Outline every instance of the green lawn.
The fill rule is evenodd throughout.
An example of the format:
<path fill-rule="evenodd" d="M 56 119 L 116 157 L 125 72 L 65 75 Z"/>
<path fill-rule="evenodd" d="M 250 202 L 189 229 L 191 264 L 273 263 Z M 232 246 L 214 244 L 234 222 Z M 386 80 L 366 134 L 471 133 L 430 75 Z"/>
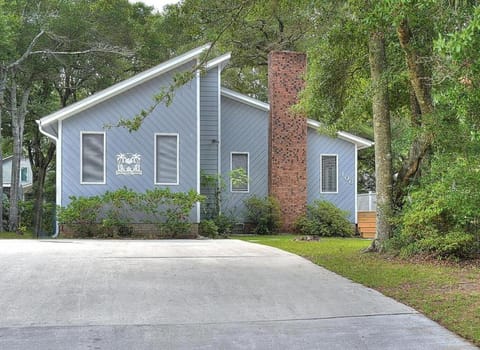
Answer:
<path fill-rule="evenodd" d="M 317 242 L 293 241 L 294 236 L 251 236 L 234 238 L 275 247 L 297 254 L 306 258 L 317 264 L 359 283 L 377 290 L 384 294 L 412 307 L 456 333 L 480 346 L 480 264 L 459 264 L 435 262 L 409 262 L 390 257 L 373 254 L 362 254 L 361 250 L 370 244 L 370 240 L 334 238 L 324 238 Z"/>
<path fill-rule="evenodd" d="M 0 232 L 0 239 L 32 239 L 32 234 L 30 233 L 25 234 L 21 235 L 14 232 Z"/>

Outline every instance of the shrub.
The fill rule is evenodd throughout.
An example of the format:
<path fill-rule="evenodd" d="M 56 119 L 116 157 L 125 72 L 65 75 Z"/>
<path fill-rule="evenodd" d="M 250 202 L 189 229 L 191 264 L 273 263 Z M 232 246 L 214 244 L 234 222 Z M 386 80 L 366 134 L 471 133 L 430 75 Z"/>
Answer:
<path fill-rule="evenodd" d="M 132 222 L 134 217 L 133 212 L 139 201 L 139 195 L 131 189 L 126 188 L 122 188 L 115 191 L 106 191 L 102 197 L 102 201 L 104 204 L 103 208 L 105 211 L 101 226 L 105 229 L 104 235 L 111 236 L 117 235 L 123 237 L 128 237 L 132 235 L 133 229 L 128 224 Z"/>
<path fill-rule="evenodd" d="M 25 227 L 29 230 L 33 231 L 34 221 L 34 206 L 35 200 L 29 199 L 30 200 L 20 201 L 19 204 L 20 216 L 21 222 L 21 226 Z M 42 225 L 40 229 L 42 232 L 40 233 L 49 233 L 54 230 L 55 220 L 56 215 L 55 212 L 55 204 L 48 202 L 44 202 L 43 206 L 43 210 Z M 7 209 L 7 216 L 8 214 L 8 207 Z"/>
<path fill-rule="evenodd" d="M 476 159 L 454 158 L 443 156 L 432 161 L 431 173 L 425 176 L 419 186 L 413 190 L 403 208 L 403 214 L 399 220 L 399 233 L 397 239 L 397 247 L 402 255 L 411 255 L 419 253 L 426 253 L 430 255 L 439 257 L 462 258 L 470 257 L 479 253 L 479 227 L 474 223 L 478 222 L 480 202 L 480 173 L 479 175 L 480 161 Z"/>
<path fill-rule="evenodd" d="M 233 228 L 236 222 L 235 218 L 231 215 L 223 214 L 225 213 L 220 213 L 220 214 L 213 218 L 213 220 L 217 226 L 218 228 L 218 234 L 225 237 L 232 233 Z"/>
<path fill-rule="evenodd" d="M 131 236 L 133 229 L 128 225 L 134 222 L 139 223 L 153 223 L 157 224 L 162 234 L 175 235 L 188 233 L 191 228 L 188 218 L 190 212 L 195 203 L 203 200 L 203 196 L 199 195 L 193 190 L 185 193 L 181 192 L 172 192 L 168 189 L 162 189 L 156 188 L 140 194 L 126 188 L 110 192 L 105 192 L 102 196 L 86 197 L 71 197 L 71 202 L 67 207 L 59 208 L 58 218 L 59 223 L 68 225 L 76 235 L 90 237 L 97 235 L 110 236 Z"/>
<path fill-rule="evenodd" d="M 67 207 L 62 207 L 58 209 L 58 219 L 59 223 L 69 225 L 75 231 L 87 237 L 92 237 L 98 232 L 99 214 L 103 206 L 103 201 L 100 196 L 84 197 L 71 196 L 70 198 L 71 202 Z"/>
<path fill-rule="evenodd" d="M 307 206 L 307 214 L 297 220 L 296 225 L 297 230 L 303 234 L 307 235 L 322 236 L 336 236 L 347 237 L 352 236 L 354 232 L 352 224 L 348 221 L 348 212 L 341 210 L 331 203 L 327 201 L 316 201 L 311 205 Z"/>
<path fill-rule="evenodd" d="M 272 197 L 261 198 L 253 196 L 244 201 L 246 209 L 246 218 L 247 222 L 253 225 L 253 233 L 262 235 L 275 233 L 281 225 L 281 216 L 280 207 L 277 200 Z"/>
<path fill-rule="evenodd" d="M 164 234 L 175 236 L 188 233 L 191 229 L 191 225 L 188 221 L 189 214 L 195 203 L 204 200 L 204 196 L 198 194 L 193 190 L 186 192 L 173 192 L 168 189 L 156 188 L 152 190 L 148 190 L 141 197 L 141 202 L 138 208 L 144 212 L 150 214 L 149 222 L 158 223 L 159 230 Z"/>
<path fill-rule="evenodd" d="M 208 220 L 204 220 L 200 222 L 199 229 L 201 235 L 212 238 L 216 238 L 218 235 L 218 228 L 214 221 L 210 219 Z"/>

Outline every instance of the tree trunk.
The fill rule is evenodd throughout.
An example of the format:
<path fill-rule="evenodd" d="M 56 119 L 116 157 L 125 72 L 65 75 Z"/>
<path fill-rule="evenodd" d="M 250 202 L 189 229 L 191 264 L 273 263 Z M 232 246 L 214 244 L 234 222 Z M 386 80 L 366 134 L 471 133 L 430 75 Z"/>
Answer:
<path fill-rule="evenodd" d="M 413 91 L 413 96 L 411 96 L 412 120 L 412 126 L 420 129 L 418 136 L 413 141 L 410 149 L 408 158 L 403 162 L 402 167 L 398 173 L 395 189 L 395 202 L 397 206 L 402 206 L 404 190 L 416 177 L 421 168 L 422 160 L 426 157 L 433 142 L 434 136 L 432 132 L 424 129 L 423 116 L 433 113 L 434 109 L 429 81 L 431 81 L 429 70 L 425 68 L 411 42 L 412 36 L 408 21 L 404 18 L 396 29 L 400 44 L 405 54 L 410 83 Z"/>
<path fill-rule="evenodd" d="M 20 166 L 23 153 L 23 139 L 25 116 L 27 112 L 27 106 L 30 92 L 30 88 L 28 88 L 23 91 L 22 100 L 19 106 L 17 108 L 17 85 L 15 77 L 13 75 L 11 86 L 11 112 L 12 126 L 13 148 L 10 195 L 9 226 L 9 230 L 16 233 L 18 230 L 20 218 L 19 217 L 19 207 L 20 171 Z"/>
<path fill-rule="evenodd" d="M 369 250 L 382 251 L 384 244 L 392 235 L 391 221 L 392 213 L 392 167 L 391 138 L 390 117 L 388 99 L 388 88 L 386 76 L 386 65 L 385 40 L 383 32 L 375 32 L 371 34 L 369 42 L 369 57 L 372 86 L 372 99 L 373 121 L 375 145 L 375 164 L 377 203 L 376 232 L 376 237 Z"/>
<path fill-rule="evenodd" d="M 3 191 L 4 193 L 3 186 L 4 178 L 3 171 L 3 153 L 2 146 L 3 142 L 2 133 L 2 114 L 4 106 L 5 100 L 5 92 L 7 80 L 7 74 L 3 67 L 1 68 L 0 87 L 0 232 L 4 232 L 3 217 L 4 208 L 3 205 Z"/>
<path fill-rule="evenodd" d="M 27 143 L 27 147 L 32 170 L 33 180 L 34 203 L 33 222 L 33 227 L 34 233 L 37 237 L 42 233 L 43 215 L 44 193 L 45 182 L 49 166 L 55 154 L 55 144 L 49 142 L 47 150 L 44 154 L 42 147 L 42 136 L 37 128 L 33 127 L 31 138 Z"/>
<path fill-rule="evenodd" d="M 46 176 L 46 169 L 42 168 L 37 168 L 37 178 L 36 185 L 37 189 L 35 190 L 34 197 L 33 227 L 34 233 L 37 238 L 41 235 L 42 230 L 43 216 L 44 188 Z"/>

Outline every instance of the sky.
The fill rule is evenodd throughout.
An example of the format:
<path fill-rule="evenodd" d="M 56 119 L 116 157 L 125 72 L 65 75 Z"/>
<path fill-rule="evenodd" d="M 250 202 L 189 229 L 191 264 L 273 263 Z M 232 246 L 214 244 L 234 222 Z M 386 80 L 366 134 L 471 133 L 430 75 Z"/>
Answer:
<path fill-rule="evenodd" d="M 162 7 L 168 4 L 174 4 L 179 2 L 179 0 L 128 0 L 132 3 L 138 2 L 142 2 L 150 6 L 152 6 L 156 9 L 160 11 L 164 8 Z"/>

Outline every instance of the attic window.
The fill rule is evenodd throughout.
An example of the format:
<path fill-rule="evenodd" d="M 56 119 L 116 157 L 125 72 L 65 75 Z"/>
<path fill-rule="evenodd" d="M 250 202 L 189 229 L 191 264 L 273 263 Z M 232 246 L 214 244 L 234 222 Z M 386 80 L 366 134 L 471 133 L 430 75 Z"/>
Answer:
<path fill-rule="evenodd" d="M 80 167 L 81 175 L 81 184 L 105 184 L 105 132 L 81 132 L 81 163 Z"/>
<path fill-rule="evenodd" d="M 155 134 L 155 184 L 162 185 L 179 185 L 179 134 Z"/>
<path fill-rule="evenodd" d="M 321 193 L 338 193 L 338 166 L 337 155 L 321 155 L 320 166 L 321 171 L 320 175 L 321 189 Z"/>
<path fill-rule="evenodd" d="M 248 183 L 249 175 L 249 153 L 245 152 L 232 152 L 231 155 L 231 181 L 230 179 L 231 192 L 249 192 L 249 181 Z"/>

